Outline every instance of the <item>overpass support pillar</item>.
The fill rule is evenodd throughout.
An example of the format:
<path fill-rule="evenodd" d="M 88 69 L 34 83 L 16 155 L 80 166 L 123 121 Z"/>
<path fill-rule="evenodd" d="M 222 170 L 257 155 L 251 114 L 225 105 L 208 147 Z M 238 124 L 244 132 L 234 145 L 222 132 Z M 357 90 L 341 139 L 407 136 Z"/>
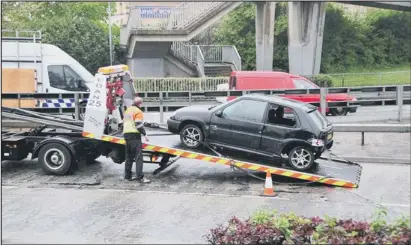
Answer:
<path fill-rule="evenodd" d="M 289 61 L 289 72 L 293 74 L 304 75 L 310 75 L 319 74 L 320 70 L 324 25 L 326 9 L 326 2 L 288 2 L 288 25 L 289 45 L 288 49 Z"/>
<path fill-rule="evenodd" d="M 273 63 L 274 39 L 274 32 L 275 10 L 275 2 L 256 2 L 256 32 L 256 70 L 259 71 L 265 70 L 268 71 L 272 71 Z"/>

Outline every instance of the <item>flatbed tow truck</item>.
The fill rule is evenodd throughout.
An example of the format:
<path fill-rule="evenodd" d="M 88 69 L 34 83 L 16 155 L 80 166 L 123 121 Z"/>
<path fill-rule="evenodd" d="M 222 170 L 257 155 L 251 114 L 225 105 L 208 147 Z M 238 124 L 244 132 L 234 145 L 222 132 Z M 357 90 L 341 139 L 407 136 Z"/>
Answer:
<path fill-rule="evenodd" d="M 129 75 L 127 65 L 100 68 L 95 77 L 95 86 L 91 91 L 86 109 L 84 121 L 70 119 L 14 108 L 8 108 L 2 107 L 2 117 L 44 124 L 27 132 L 19 133 L 2 130 L 2 160 L 24 160 L 30 152 L 32 159 L 38 158 L 39 165 L 46 173 L 58 175 L 66 175 L 80 161 L 84 160 L 88 162 L 93 161 L 101 156 L 105 156 L 120 164 L 125 161 L 125 142 L 121 132 L 123 111 L 136 93 Z M 144 162 L 158 164 L 159 166 L 153 174 L 158 174 L 181 158 L 186 158 L 230 166 L 235 169 L 240 169 L 252 175 L 250 171 L 264 172 L 310 182 L 315 182 L 338 187 L 355 188 L 359 186 L 362 168 L 359 164 L 335 157 L 323 158 L 317 159 L 315 167 L 306 172 L 296 171 L 282 165 L 276 165 L 265 160 L 258 161 L 255 157 L 252 161 L 246 157 L 240 157 L 236 154 L 227 154 L 223 155 L 212 148 L 207 146 L 200 150 L 187 149 L 181 146 L 179 137 L 172 134 L 166 129 L 154 123 L 145 123 L 146 128 L 150 141 L 143 144 Z"/>

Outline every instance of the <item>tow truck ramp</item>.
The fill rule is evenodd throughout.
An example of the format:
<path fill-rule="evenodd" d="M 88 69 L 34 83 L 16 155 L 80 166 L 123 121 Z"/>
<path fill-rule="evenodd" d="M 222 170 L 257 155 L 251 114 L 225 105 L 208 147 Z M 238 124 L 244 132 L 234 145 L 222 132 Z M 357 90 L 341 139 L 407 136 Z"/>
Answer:
<path fill-rule="evenodd" d="M 238 157 L 223 157 L 211 155 L 212 151 L 203 150 L 193 151 L 192 149 L 188 150 L 181 146 L 177 135 L 149 135 L 150 139 L 150 143 L 143 143 L 144 150 L 152 152 L 156 152 L 173 156 L 178 158 L 182 157 L 185 158 L 198 160 L 235 167 L 247 170 L 251 170 L 259 172 L 269 172 L 276 175 L 312 182 L 316 182 L 339 187 L 354 188 L 358 188 L 361 176 L 362 168 L 359 164 L 340 159 L 327 159 L 323 158 L 317 159 L 315 167 L 309 172 L 303 172 L 297 171 L 283 167 L 275 167 L 248 160 L 244 160 Z M 110 135 L 103 135 L 100 139 L 91 133 L 83 132 L 82 137 L 90 138 L 118 144 L 125 144 L 124 138 Z M 171 165 L 171 163 L 157 169 L 160 171 Z M 172 163 L 175 162 L 176 158 Z"/>

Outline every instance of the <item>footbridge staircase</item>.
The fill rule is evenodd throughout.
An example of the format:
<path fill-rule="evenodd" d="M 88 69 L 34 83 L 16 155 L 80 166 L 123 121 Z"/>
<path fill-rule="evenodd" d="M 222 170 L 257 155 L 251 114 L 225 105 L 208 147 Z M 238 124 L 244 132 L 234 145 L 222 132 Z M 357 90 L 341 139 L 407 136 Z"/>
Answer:
<path fill-rule="evenodd" d="M 121 27 L 120 40 L 120 44 L 125 48 L 129 66 L 134 76 L 143 77 L 182 77 L 189 76 L 194 77 L 217 76 L 227 76 L 232 70 L 241 70 L 241 58 L 234 46 L 212 45 L 195 45 L 189 41 L 204 31 L 209 27 L 217 22 L 224 16 L 243 3 L 240 2 L 183 2 L 169 11 L 156 14 L 148 13 L 141 7 L 135 7 L 130 9 L 127 24 Z"/>

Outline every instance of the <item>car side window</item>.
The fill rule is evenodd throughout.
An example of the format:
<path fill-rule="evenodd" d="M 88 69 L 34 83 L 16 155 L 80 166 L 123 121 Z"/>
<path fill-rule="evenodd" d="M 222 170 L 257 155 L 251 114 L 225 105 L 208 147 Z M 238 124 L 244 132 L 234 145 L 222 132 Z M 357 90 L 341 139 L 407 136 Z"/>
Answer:
<path fill-rule="evenodd" d="M 224 109 L 222 114 L 223 118 L 235 120 L 241 120 L 255 122 L 259 123 L 263 122 L 263 120 L 267 104 L 266 102 L 253 100 L 240 100 L 229 106 Z"/>
<path fill-rule="evenodd" d="M 49 66 L 48 67 L 48 72 L 50 84 L 50 86 L 56 88 L 69 91 L 87 91 L 87 88 L 85 88 L 79 84 L 79 81 L 82 80 L 80 76 L 72 70 L 69 66 L 65 65 L 51 65 Z"/>
<path fill-rule="evenodd" d="M 306 81 L 307 80 L 299 79 L 293 79 L 293 81 L 295 88 L 300 89 L 315 89 L 318 87 L 316 87 L 312 84 Z"/>
<path fill-rule="evenodd" d="M 276 125 L 286 127 L 296 127 L 297 123 L 297 117 L 295 112 L 292 108 L 288 107 L 286 107 L 274 104 L 270 104 L 269 107 L 267 119 L 267 124 Z"/>

